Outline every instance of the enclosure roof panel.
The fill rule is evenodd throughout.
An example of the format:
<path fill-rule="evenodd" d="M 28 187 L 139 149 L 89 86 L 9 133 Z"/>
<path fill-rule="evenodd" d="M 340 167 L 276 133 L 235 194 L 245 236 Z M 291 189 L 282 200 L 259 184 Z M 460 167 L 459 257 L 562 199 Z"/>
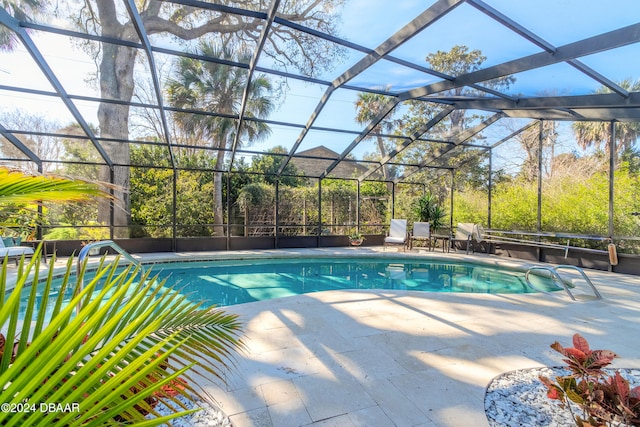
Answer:
<path fill-rule="evenodd" d="M 456 167 L 456 157 L 505 138 L 514 130 L 499 123 L 507 121 L 527 123 L 531 120 L 576 121 L 640 121 L 640 4 L 635 0 L 542 0 L 534 2 L 503 0 L 301 0 L 217 0 L 113 1 L 45 0 L 39 3 L 5 2 L 0 10 L 0 111 L 0 136 L 8 151 L 37 163 L 43 160 L 24 143 L 30 121 L 15 121 L 25 111 L 48 126 L 31 131 L 62 139 L 67 129 L 75 128 L 79 139 L 90 145 L 101 165 L 127 164 L 127 158 L 111 147 L 144 141 L 165 145 L 172 165 L 173 147 L 202 147 L 219 157 L 218 169 L 230 170 L 245 161 L 271 155 L 280 162 L 278 173 L 283 174 L 289 163 L 303 165 L 314 178 L 346 177 L 352 179 L 407 179 L 425 167 Z M 321 146 L 331 151 L 332 156 L 308 156 Z M 428 147 L 431 155 L 415 160 L 420 146 Z"/>

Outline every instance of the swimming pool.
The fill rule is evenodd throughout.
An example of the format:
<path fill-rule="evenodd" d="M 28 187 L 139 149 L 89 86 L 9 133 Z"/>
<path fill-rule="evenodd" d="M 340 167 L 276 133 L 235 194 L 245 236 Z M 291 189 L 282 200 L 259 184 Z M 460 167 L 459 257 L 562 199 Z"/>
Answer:
<path fill-rule="evenodd" d="M 455 292 L 501 294 L 535 292 L 526 284 L 524 271 L 475 263 L 438 261 L 415 258 L 395 258 L 385 257 L 365 258 L 348 257 L 344 258 L 290 258 L 158 263 L 151 267 L 152 275 L 158 274 L 160 280 L 167 279 L 167 285 L 177 287 L 193 302 L 204 302 L 204 306 L 225 306 L 329 290 L 372 289 L 387 289 L 432 292 Z M 551 279 L 540 276 L 533 276 L 532 280 L 537 288 L 548 291 L 560 290 Z M 53 293 L 59 292 L 59 285 L 53 287 Z"/>

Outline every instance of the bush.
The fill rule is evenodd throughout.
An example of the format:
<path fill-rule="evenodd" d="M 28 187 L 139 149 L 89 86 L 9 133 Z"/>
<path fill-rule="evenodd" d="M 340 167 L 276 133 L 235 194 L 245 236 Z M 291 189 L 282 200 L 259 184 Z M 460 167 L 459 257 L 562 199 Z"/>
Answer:
<path fill-rule="evenodd" d="M 617 355 L 610 350 L 591 350 L 586 339 L 577 333 L 573 337 L 573 348 L 564 348 L 557 341 L 550 347 L 566 357 L 567 368 L 571 371 L 570 375 L 558 377 L 553 381 L 545 376 L 539 378 L 547 388 L 549 398 L 560 401 L 561 407 L 570 411 L 578 427 L 615 426 L 622 425 L 640 426 L 640 386 L 630 389 L 629 382 L 616 371 L 613 376 L 608 376 L 603 369 L 610 364 Z M 574 414 L 571 406 L 572 402 L 578 405 L 582 411 L 582 415 Z"/>

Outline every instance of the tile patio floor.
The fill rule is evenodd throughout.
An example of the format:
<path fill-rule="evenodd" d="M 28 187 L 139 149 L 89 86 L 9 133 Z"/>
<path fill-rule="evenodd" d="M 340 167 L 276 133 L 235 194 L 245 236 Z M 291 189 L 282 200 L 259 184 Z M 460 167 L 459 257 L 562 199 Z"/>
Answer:
<path fill-rule="evenodd" d="M 407 291 L 329 291 L 226 307 L 229 311 L 239 314 L 245 325 L 246 351 L 239 355 L 235 371 L 227 377 L 227 385 L 212 382 L 206 386 L 236 427 L 257 426 L 291 427 L 300 426 L 487 426 L 484 408 L 484 389 L 495 376 L 514 369 L 561 364 L 561 358 L 548 347 L 556 340 L 570 346 L 572 335 L 577 332 L 585 336 L 594 348 L 611 349 L 620 355 L 614 366 L 640 368 L 640 277 L 590 271 L 589 275 L 605 299 L 571 302 L 568 297 L 552 297 L 538 294 L 512 295 L 426 293 Z M 528 264 L 517 260 L 476 255 L 495 263 Z M 292 253 L 329 252 L 339 256 L 349 249 L 291 251 Z M 433 258 L 448 256 L 432 252 L 425 255 Z M 453 253 L 449 257 L 462 258 L 467 256 Z M 266 256 L 277 251 L 260 251 Z"/>

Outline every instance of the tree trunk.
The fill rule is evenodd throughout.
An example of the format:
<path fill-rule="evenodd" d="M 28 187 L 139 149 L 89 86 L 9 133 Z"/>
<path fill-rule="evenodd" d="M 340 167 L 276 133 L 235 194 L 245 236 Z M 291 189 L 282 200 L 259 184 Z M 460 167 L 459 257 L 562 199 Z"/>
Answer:
<path fill-rule="evenodd" d="M 214 223 L 219 225 L 214 225 L 214 232 L 216 236 L 224 236 L 224 217 L 223 200 L 222 183 L 224 176 L 223 172 L 216 171 L 214 174 Z M 216 170 L 220 170 L 224 163 L 225 151 L 219 150 L 217 155 Z"/>
<path fill-rule="evenodd" d="M 134 67 L 137 50 L 129 47 L 106 43 L 102 43 L 102 54 L 99 70 L 100 90 L 102 98 L 119 100 L 127 102 L 132 99 L 134 87 Z M 113 183 L 117 186 L 115 193 L 115 205 L 113 225 L 115 225 L 114 238 L 129 238 L 128 226 L 130 222 L 129 201 L 128 191 L 129 187 L 130 172 L 128 166 L 115 166 L 114 171 Z M 98 109 L 98 117 L 100 137 L 127 140 L 129 135 L 129 106 L 101 102 Z M 116 11 L 111 2 L 97 1 L 102 29 L 102 35 L 127 39 L 127 36 L 136 34 L 132 27 L 119 24 L 116 15 Z M 128 165 L 130 161 L 130 151 L 128 142 L 101 141 L 101 145 L 114 164 Z M 99 221 L 109 223 L 110 211 L 107 203 L 103 203 L 99 210 Z M 110 178 L 109 166 L 101 167 L 100 179 L 109 182 Z"/>
<path fill-rule="evenodd" d="M 386 147 L 384 146 L 384 142 L 382 137 L 378 136 L 377 138 L 377 142 L 378 148 L 380 152 L 381 158 L 385 158 L 387 156 Z M 383 176 L 383 177 L 385 181 L 389 178 L 388 166 L 389 165 L 385 164 L 382 166 Z"/>
<path fill-rule="evenodd" d="M 184 18 L 186 22 L 194 18 L 194 25 L 188 29 L 171 20 L 161 17 L 161 9 L 166 6 L 165 2 L 154 0 L 142 2 L 145 6 L 140 14 L 148 35 L 162 33 L 171 34 L 182 40 L 192 40 L 200 38 L 207 34 L 216 33 L 229 39 L 235 32 L 240 32 L 240 38 L 245 37 L 252 38 L 262 24 L 261 20 L 248 20 L 240 27 L 236 26 L 235 18 L 228 20 L 215 16 L 206 21 L 192 6 L 174 7 L 172 17 Z M 134 90 L 134 68 L 137 49 L 102 42 L 99 74 L 101 97 L 130 103 Z M 99 26 L 102 36 L 124 40 L 137 41 L 139 38 L 131 22 L 120 23 L 122 11 L 116 8 L 116 2 L 107 0 L 99 0 L 95 2 Z M 130 108 L 126 105 L 117 105 L 103 102 L 99 104 L 98 118 L 101 137 L 127 140 L 129 135 L 128 122 Z M 126 226 L 130 223 L 129 202 L 128 192 L 130 175 L 129 166 L 115 167 L 113 183 L 120 187 L 115 196 L 117 205 L 115 212 L 113 225 L 123 227 L 115 229 L 115 237 L 128 237 L 128 230 Z M 320 0 L 315 0 L 309 4 L 299 5 L 295 2 L 291 2 L 283 18 L 302 24 L 308 22 L 311 27 L 318 28 L 327 27 L 333 33 L 333 14 L 312 12 Z M 116 164 L 128 165 L 130 161 L 129 145 L 125 142 L 112 142 L 100 141 L 110 159 Z M 215 207 L 214 214 L 217 221 L 223 222 L 222 189 L 223 173 L 217 171 L 214 175 L 214 197 Z M 312 64 L 303 59 L 307 56 L 302 54 L 303 62 L 295 64 L 304 69 L 309 69 L 312 65 L 319 68 L 327 66 L 330 62 L 330 58 L 322 58 L 323 64 L 316 61 Z M 101 205 L 99 220 L 103 222 L 109 222 L 110 211 L 108 205 Z M 306 39 L 295 37 L 291 40 L 304 51 L 307 44 Z M 110 181 L 111 171 L 106 166 L 101 172 L 100 179 Z M 288 30 L 284 29 L 278 39 L 286 46 Z M 219 226 L 214 228 L 217 235 L 224 235 L 224 226 Z M 336 7 L 340 4 L 341 0 L 335 0 Z M 224 154 L 218 158 L 224 160 Z M 335 55 L 340 56 L 339 50 Z"/>

